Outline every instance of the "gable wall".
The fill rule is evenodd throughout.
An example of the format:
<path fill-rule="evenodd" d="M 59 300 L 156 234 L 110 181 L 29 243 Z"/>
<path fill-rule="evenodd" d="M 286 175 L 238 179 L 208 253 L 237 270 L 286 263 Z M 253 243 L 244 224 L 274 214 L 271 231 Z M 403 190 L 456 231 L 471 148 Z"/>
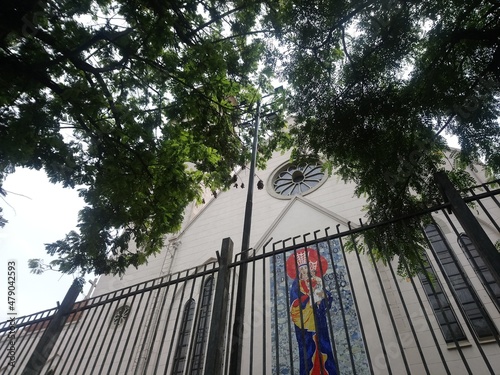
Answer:
<path fill-rule="evenodd" d="M 212 258 L 220 248 L 223 238 L 230 237 L 234 243 L 234 254 L 240 253 L 248 185 L 249 169 L 239 171 L 239 184 L 244 183 L 246 188 L 233 188 L 219 193 L 218 198 L 205 197 L 206 203 L 200 206 L 192 204 L 186 210 L 186 220 L 180 233 L 167 236 L 163 252 L 150 258 L 147 264 L 136 269 L 131 266 L 123 276 L 102 276 L 93 295 L 100 295 L 127 286 L 132 285 L 199 265 Z M 287 199 L 277 199 L 267 192 L 270 177 L 276 169 L 289 160 L 290 153 L 277 153 L 268 161 L 266 170 L 256 170 L 255 185 L 260 177 L 267 186 L 262 190 L 254 189 L 252 223 L 250 241 L 251 248 L 264 243 L 269 239 L 263 237 L 291 201 Z M 337 175 L 332 175 L 316 190 L 304 196 L 305 200 L 315 204 L 357 226 L 360 218 L 364 218 L 363 208 L 365 200 L 354 195 L 354 184 L 343 182 Z M 338 221 L 323 214 L 315 213 L 306 204 L 294 205 L 284 217 L 278 232 L 273 232 L 273 241 L 283 240 L 287 238 L 330 227 L 333 234 Z M 486 181 L 481 173 L 473 173 L 480 183 Z"/>

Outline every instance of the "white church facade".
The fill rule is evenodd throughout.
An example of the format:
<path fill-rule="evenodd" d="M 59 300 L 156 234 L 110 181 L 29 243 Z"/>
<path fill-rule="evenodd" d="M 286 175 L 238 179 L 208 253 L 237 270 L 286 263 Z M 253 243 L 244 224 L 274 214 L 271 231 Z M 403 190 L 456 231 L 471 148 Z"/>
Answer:
<path fill-rule="evenodd" d="M 247 193 L 248 169 L 240 170 L 235 188 L 205 198 L 206 204 L 188 206 L 182 230 L 166 239 L 164 249 L 145 266 L 129 269 L 123 277 L 101 276 L 90 299 L 76 303 L 40 374 L 205 374 L 212 361 L 217 363 L 216 374 L 454 374 L 500 374 L 500 288 L 470 239 L 454 216 L 446 210 L 432 211 L 432 220 L 424 228 L 428 241 L 426 272 L 412 278 L 397 276 L 396 263 L 386 265 L 376 262 L 370 255 L 347 250 L 353 234 L 362 230 L 364 200 L 354 196 L 354 185 L 341 181 L 335 174 L 328 176 L 319 163 L 292 165 L 288 154 L 276 153 L 265 169 L 257 171 L 256 178 L 264 183 L 264 189 L 254 191 L 249 260 L 242 259 L 240 254 Z M 493 244 L 500 240 L 500 204 L 480 173 L 472 172 L 479 188 L 469 193 L 472 201 L 477 196 L 473 213 Z M 0 374 L 21 374 L 53 312 L 20 319 L 18 365 L 9 367 L 8 358 L 1 354 Z M 242 317 L 241 355 L 236 368 L 231 358 L 236 340 L 232 330 L 238 317 Z M 227 285 L 221 281 L 222 259 L 226 253 L 221 251 L 224 238 L 230 238 L 234 244 L 232 257 L 227 261 Z M 246 265 L 246 287 L 244 311 L 236 303 L 242 263 Z M 215 344 L 210 339 L 211 330 L 222 321 L 224 329 Z M 224 294 L 226 310 L 217 308 L 217 293 Z M 7 345 L 3 335 L 1 346 Z"/>

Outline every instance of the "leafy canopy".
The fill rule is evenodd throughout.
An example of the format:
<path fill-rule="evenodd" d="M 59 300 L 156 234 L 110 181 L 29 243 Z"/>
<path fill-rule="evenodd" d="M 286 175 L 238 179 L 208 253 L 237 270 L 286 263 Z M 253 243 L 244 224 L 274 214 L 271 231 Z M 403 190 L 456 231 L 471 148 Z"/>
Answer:
<path fill-rule="evenodd" d="M 122 273 L 128 265 L 137 266 L 162 248 L 164 234 L 178 230 L 182 221 L 184 208 L 193 200 L 201 200 L 201 186 L 214 190 L 225 188 L 235 167 L 246 163 L 249 152 L 237 127 L 246 110 L 251 112 L 260 94 L 269 90 L 270 69 L 261 61 L 265 45 L 261 35 L 251 36 L 263 4 L 243 1 L 116 1 L 100 0 L 47 2 L 29 0 L 7 3 L 0 18 L 0 181 L 19 166 L 45 170 L 52 182 L 60 182 L 67 187 L 77 187 L 86 204 L 79 214 L 78 232 L 70 232 L 65 239 L 46 245 L 48 253 L 57 257 L 50 265 L 64 272 Z M 265 129 L 279 131 L 282 121 L 264 122 Z M 263 152 L 268 152 L 263 141 Z M 237 105 L 246 102 L 245 108 Z"/>
<path fill-rule="evenodd" d="M 356 183 L 358 194 L 368 197 L 367 214 L 370 221 L 379 222 L 417 211 L 438 196 L 431 176 L 442 167 L 445 147 L 442 131 L 457 135 L 463 151 L 451 176 L 459 187 L 471 183 L 462 170 L 469 163 L 482 159 L 493 177 L 500 172 L 498 106 L 500 83 L 500 4 L 495 0 L 429 0 L 241 1 L 108 1 L 96 0 L 37 3 L 32 0 L 9 5 L 0 20 L 0 62 L 3 74 L 0 80 L 0 172 L 8 174 L 17 166 L 45 169 L 52 180 L 80 188 L 87 205 L 80 214 L 79 233 L 70 233 L 66 239 L 47 246 L 62 271 L 122 272 L 128 264 L 138 265 L 161 248 L 163 234 L 178 229 L 186 203 L 199 197 L 201 184 L 214 190 L 226 186 L 233 168 L 246 162 L 251 134 L 236 131 L 240 108 L 233 103 L 255 103 L 259 92 L 267 92 L 272 71 L 281 68 L 281 79 L 289 84 L 288 109 L 297 117 L 288 137 L 279 132 L 280 121 L 263 124 L 274 135 L 263 137 L 260 150 L 265 157 L 284 140 L 283 146 L 294 146 L 296 158 L 304 154 L 322 154 L 341 177 Z M 412 270 L 420 264 L 420 246 L 424 242 L 419 220 L 407 220 L 366 233 L 365 240 L 385 262 L 400 254 Z M 127 244 L 133 239 L 140 251 L 130 251 Z"/>
<path fill-rule="evenodd" d="M 342 178 L 357 183 L 357 194 L 368 198 L 367 215 L 372 222 L 381 222 L 415 212 L 436 200 L 438 190 L 432 179 L 433 174 L 443 166 L 445 145 L 442 131 L 458 136 L 462 151 L 451 177 L 460 188 L 472 182 L 463 172 L 463 167 L 472 162 L 483 161 L 493 176 L 500 172 L 500 130 L 499 126 L 500 70 L 500 3 L 496 1 L 419 0 L 337 1 L 285 2 L 279 14 L 281 29 L 280 40 L 283 44 L 284 76 L 293 91 L 290 107 L 297 117 L 297 125 L 293 130 L 297 157 L 305 153 L 322 153 Z M 371 231 L 364 236 L 367 243 L 375 248 L 378 257 L 388 261 L 398 254 L 404 257 L 411 269 L 419 268 L 421 248 L 417 245 L 425 243 L 418 219 L 412 219 Z M 404 274 L 404 264 L 399 270 Z"/>

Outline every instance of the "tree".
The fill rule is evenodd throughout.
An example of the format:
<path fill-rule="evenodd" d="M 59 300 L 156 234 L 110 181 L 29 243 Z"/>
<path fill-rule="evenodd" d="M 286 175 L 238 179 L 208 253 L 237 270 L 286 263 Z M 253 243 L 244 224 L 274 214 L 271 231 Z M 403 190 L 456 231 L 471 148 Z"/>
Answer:
<path fill-rule="evenodd" d="M 436 1 L 370 0 L 346 1 L 284 2 L 275 19 L 286 63 L 283 74 L 293 92 L 290 107 L 297 117 L 297 126 L 293 129 L 297 156 L 306 153 L 321 153 L 344 179 L 353 181 L 357 184 L 356 193 L 368 197 L 367 216 L 371 222 L 381 222 L 417 211 L 437 198 L 437 189 L 432 180 L 433 173 L 441 168 L 445 144 L 441 135 L 443 131 L 458 136 L 462 151 L 452 175 L 459 187 L 470 183 L 460 167 L 481 160 L 493 177 L 500 173 L 500 129 L 498 124 L 500 88 L 500 4 L 496 1 L 474 1 L 466 3 L 447 0 Z M 417 245 L 425 243 L 418 219 L 402 221 L 365 234 L 365 239 L 379 257 L 387 261 L 398 255 L 406 260 L 412 270 L 418 267 L 422 249 Z M 405 272 L 403 264 L 399 271 Z"/>
<path fill-rule="evenodd" d="M 50 266 L 66 273 L 122 273 L 128 265 L 138 266 L 162 247 L 164 234 L 178 230 L 186 204 L 201 197 L 202 186 L 215 191 L 226 187 L 236 166 L 245 164 L 249 153 L 237 126 L 244 112 L 238 103 L 247 102 L 246 109 L 251 111 L 261 92 L 269 89 L 270 69 L 263 64 L 264 40 L 256 27 L 260 10 L 265 4 L 241 1 L 175 1 L 129 0 L 47 1 L 24 0 L 5 3 L 0 18 L 0 182 L 18 166 L 45 170 L 52 182 L 78 188 L 87 205 L 79 213 L 79 232 L 73 231 L 63 239 L 46 246 L 48 253 L 57 257 Z M 265 129 L 277 132 L 282 124 L 280 119 L 263 123 Z M 263 139 L 263 153 L 267 153 Z"/>
<path fill-rule="evenodd" d="M 261 1 L 169 1 L 164 3 L 148 0 L 44 3 L 32 0 L 8 5 L 0 19 L 0 66 L 4 74 L 0 79 L 0 171 L 5 175 L 18 166 L 45 169 L 53 181 L 60 181 L 69 186 L 79 186 L 88 205 L 80 214 L 79 232 L 48 246 L 62 271 L 122 272 L 128 264 L 138 265 L 161 247 L 163 234 L 178 229 L 186 203 L 199 197 L 201 184 L 213 190 L 227 186 L 232 169 L 247 159 L 247 149 L 241 145 L 252 135 L 237 132 L 239 102 L 255 103 L 259 91 L 267 91 L 272 67 L 283 66 L 282 77 L 290 85 L 289 108 L 297 120 L 288 137 L 279 131 L 281 121 L 263 124 L 274 136 L 263 136 L 260 151 L 264 157 L 281 142 L 286 147 L 292 139 L 296 157 L 321 153 L 343 178 L 357 183 L 357 194 L 367 196 L 369 221 L 380 222 L 417 211 L 438 196 L 430 176 L 441 168 L 445 147 L 441 132 L 458 135 L 463 151 L 451 176 L 458 185 L 470 183 L 462 168 L 472 161 L 483 160 L 493 177 L 500 172 L 498 105 L 500 83 L 500 6 L 496 0 L 475 0 L 466 4 L 450 0 Z M 407 220 L 365 234 L 365 240 L 385 262 L 400 254 L 413 270 L 419 266 L 423 236 L 417 220 Z M 140 250 L 131 252 L 127 245 L 133 238 Z M 279 46 L 263 42 L 274 36 Z"/>

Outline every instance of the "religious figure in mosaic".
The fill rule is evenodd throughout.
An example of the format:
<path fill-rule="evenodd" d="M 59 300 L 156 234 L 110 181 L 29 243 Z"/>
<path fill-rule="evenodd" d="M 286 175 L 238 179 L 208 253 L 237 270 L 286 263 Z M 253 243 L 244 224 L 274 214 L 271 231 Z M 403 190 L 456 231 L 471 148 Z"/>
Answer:
<path fill-rule="evenodd" d="M 328 267 L 328 261 L 314 249 L 307 248 L 298 250 L 287 259 L 286 266 L 288 276 L 293 280 L 290 290 L 290 310 L 291 318 L 294 324 L 299 351 L 300 363 L 300 375 L 337 375 L 337 372 L 328 330 L 327 312 L 330 308 L 332 303 L 331 293 L 324 288 L 322 278 Z"/>

